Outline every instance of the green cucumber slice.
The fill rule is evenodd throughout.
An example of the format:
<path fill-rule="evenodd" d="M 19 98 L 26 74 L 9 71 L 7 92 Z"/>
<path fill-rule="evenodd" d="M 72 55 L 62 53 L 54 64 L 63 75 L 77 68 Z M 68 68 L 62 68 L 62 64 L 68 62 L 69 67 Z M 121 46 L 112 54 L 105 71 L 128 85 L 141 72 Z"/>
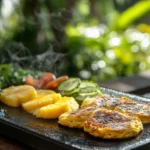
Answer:
<path fill-rule="evenodd" d="M 96 91 L 88 93 L 80 93 L 74 97 L 75 99 L 79 104 L 80 106 L 84 100 L 89 97 L 94 97 L 100 95 L 102 94 L 100 94 Z"/>
<path fill-rule="evenodd" d="M 75 97 L 74 97 L 78 104 L 81 105 L 83 101 L 87 98 L 86 96 L 78 95 Z"/>
<path fill-rule="evenodd" d="M 79 87 L 80 88 L 92 87 L 96 87 L 97 85 L 97 84 L 91 81 L 86 80 L 82 80 Z"/>
<path fill-rule="evenodd" d="M 80 93 L 88 93 L 92 92 L 97 91 L 97 87 L 84 87 L 86 88 L 81 88 L 80 91 Z"/>
<path fill-rule="evenodd" d="M 76 88 L 70 91 L 60 91 L 60 94 L 63 96 L 70 96 L 77 95 L 79 93 L 80 89 L 78 88 Z"/>
<path fill-rule="evenodd" d="M 89 96 L 93 96 L 98 95 L 100 94 L 96 91 L 88 93 L 82 93 L 78 94 L 81 96 L 85 96 L 85 97 Z"/>
<path fill-rule="evenodd" d="M 60 91 L 71 91 L 76 88 L 80 85 L 81 81 L 79 78 L 70 78 L 66 80 L 59 84 L 58 89 Z"/>

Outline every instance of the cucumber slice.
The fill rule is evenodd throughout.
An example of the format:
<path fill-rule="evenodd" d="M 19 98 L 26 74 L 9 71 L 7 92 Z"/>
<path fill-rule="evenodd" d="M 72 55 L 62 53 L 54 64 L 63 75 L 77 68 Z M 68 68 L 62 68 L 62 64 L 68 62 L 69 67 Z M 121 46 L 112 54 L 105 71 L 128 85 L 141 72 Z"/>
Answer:
<path fill-rule="evenodd" d="M 97 91 L 97 87 L 84 87 L 86 88 L 81 88 L 80 91 L 80 93 L 88 93 L 92 92 Z"/>
<path fill-rule="evenodd" d="M 83 80 L 82 80 L 79 87 L 80 88 L 92 87 L 96 87 L 97 85 L 97 84 L 91 81 Z"/>
<path fill-rule="evenodd" d="M 94 97 L 100 95 L 102 94 L 100 94 L 96 91 L 88 93 L 80 93 L 74 97 L 76 101 L 77 101 L 80 106 L 84 100 L 89 97 Z"/>
<path fill-rule="evenodd" d="M 81 81 L 79 78 L 70 78 L 66 80 L 59 84 L 58 89 L 60 91 L 71 91 L 76 88 L 80 85 Z"/>
<path fill-rule="evenodd" d="M 89 96 L 93 96 L 98 95 L 100 94 L 96 91 L 88 93 L 81 93 L 78 95 L 88 97 Z"/>
<path fill-rule="evenodd" d="M 85 96 L 81 96 L 79 95 L 75 97 L 75 99 L 80 106 L 86 98 Z"/>
<path fill-rule="evenodd" d="M 60 94 L 64 96 L 70 96 L 77 95 L 79 93 L 80 89 L 78 88 L 76 88 L 70 91 L 60 91 Z"/>

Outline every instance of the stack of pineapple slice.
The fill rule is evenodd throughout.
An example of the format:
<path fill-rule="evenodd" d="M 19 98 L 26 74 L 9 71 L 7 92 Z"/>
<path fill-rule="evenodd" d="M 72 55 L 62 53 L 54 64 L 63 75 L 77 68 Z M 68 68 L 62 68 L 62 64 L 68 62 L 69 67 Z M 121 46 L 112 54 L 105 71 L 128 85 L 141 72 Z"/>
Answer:
<path fill-rule="evenodd" d="M 55 91 L 49 90 L 37 90 L 33 87 L 28 85 L 22 85 L 20 86 L 15 86 L 4 89 L 1 94 L 0 101 L 9 106 L 16 107 L 22 106 L 24 110 L 25 110 L 39 118 L 43 118 L 50 119 L 58 118 L 62 113 L 69 112 L 73 111 L 78 109 L 79 107 L 78 103 L 71 97 L 63 97 L 58 93 L 53 92 Z"/>
<path fill-rule="evenodd" d="M 34 87 L 27 85 L 23 86 L 14 86 L 4 89 L 1 94 L 1 101 L 7 105 L 10 106 L 15 107 L 19 107 L 21 104 L 22 103 L 29 101 L 29 100 L 37 97 L 37 93 L 35 89 L 34 88 Z"/>
<path fill-rule="evenodd" d="M 79 107 L 78 103 L 73 99 L 75 98 L 69 97 L 63 97 L 59 100 L 55 102 L 57 103 L 47 105 L 43 107 L 37 109 L 33 112 L 33 116 L 34 115 L 39 118 L 43 118 L 47 119 L 52 118 L 57 118 L 62 114 L 66 112 L 69 112 L 77 110 Z"/>

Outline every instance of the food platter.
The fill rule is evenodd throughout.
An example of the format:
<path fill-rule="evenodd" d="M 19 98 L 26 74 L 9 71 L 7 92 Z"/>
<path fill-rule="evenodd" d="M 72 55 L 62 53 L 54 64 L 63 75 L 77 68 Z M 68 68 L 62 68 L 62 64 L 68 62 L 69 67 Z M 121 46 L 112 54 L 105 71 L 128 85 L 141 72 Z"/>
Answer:
<path fill-rule="evenodd" d="M 139 149 L 143 148 L 147 150 L 149 145 L 150 147 L 150 124 L 144 125 L 144 129 L 142 133 L 141 133 L 136 137 L 124 140 L 105 140 L 98 138 L 93 137 L 79 129 L 71 129 L 64 127 L 60 126 L 57 122 L 58 121 L 57 119 L 53 120 L 49 120 L 39 119 L 35 118 L 34 116 L 24 111 L 23 109 L 19 108 L 15 108 L 9 107 L 1 103 L 0 104 L 0 133 L 17 140 L 22 142 L 36 149 L 40 149 L 44 150 L 53 149 L 53 150 L 58 149 L 64 150 L 66 149 L 89 150 L 118 150 Z M 138 96 L 117 91 L 110 89 L 103 88 L 101 89 L 106 93 L 113 95 L 117 97 L 123 96 L 127 96 L 132 99 L 136 101 L 141 101 L 150 102 L 150 99 Z"/>

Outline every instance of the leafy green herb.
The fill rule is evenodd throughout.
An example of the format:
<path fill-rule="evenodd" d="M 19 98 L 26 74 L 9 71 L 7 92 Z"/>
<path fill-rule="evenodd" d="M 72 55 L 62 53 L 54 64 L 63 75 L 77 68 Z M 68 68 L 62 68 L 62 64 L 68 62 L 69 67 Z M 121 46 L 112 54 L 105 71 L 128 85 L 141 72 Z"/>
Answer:
<path fill-rule="evenodd" d="M 0 89 L 1 89 L 11 86 L 15 85 L 19 85 L 24 84 L 25 80 L 25 77 L 29 75 L 33 76 L 34 77 L 39 78 L 42 74 L 42 72 L 31 70 L 18 69 L 10 64 L 3 64 L 1 65 L 0 66 Z"/>

